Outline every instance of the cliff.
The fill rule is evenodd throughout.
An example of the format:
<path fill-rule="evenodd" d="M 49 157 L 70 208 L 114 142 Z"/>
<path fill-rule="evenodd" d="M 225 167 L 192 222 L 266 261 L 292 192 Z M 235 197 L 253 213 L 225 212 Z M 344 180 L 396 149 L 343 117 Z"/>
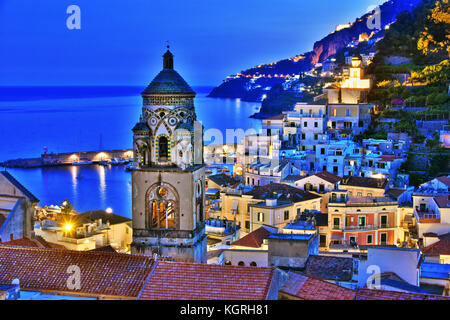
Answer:
<path fill-rule="evenodd" d="M 263 97 L 267 96 L 268 91 L 275 85 L 283 83 L 290 77 L 311 70 L 317 63 L 321 63 L 348 47 L 353 42 L 358 41 L 361 35 L 374 38 L 383 36 L 383 32 L 374 32 L 368 28 L 368 21 L 371 17 L 371 14 L 366 14 L 357 19 L 348 27 L 338 31 L 331 33 L 324 38 L 314 44 L 313 51 L 302 54 L 283 60 L 257 66 L 228 77 L 222 84 L 213 89 L 209 95 L 210 97 L 231 98 L 239 98 L 250 101 L 261 101 Z M 395 21 L 398 14 L 403 11 L 411 11 L 423 0 L 391 0 L 380 6 L 381 30 Z"/>

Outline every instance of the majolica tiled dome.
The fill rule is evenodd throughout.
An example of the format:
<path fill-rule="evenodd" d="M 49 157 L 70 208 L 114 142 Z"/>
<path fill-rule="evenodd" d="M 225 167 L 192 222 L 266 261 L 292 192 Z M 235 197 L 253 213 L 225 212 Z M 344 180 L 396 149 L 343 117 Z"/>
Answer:
<path fill-rule="evenodd" d="M 145 95 L 163 95 L 170 94 L 195 95 L 195 93 L 192 89 L 182 77 L 173 68 L 173 55 L 168 49 L 164 56 L 164 62 L 163 69 L 153 80 L 148 86 L 142 94 Z"/>

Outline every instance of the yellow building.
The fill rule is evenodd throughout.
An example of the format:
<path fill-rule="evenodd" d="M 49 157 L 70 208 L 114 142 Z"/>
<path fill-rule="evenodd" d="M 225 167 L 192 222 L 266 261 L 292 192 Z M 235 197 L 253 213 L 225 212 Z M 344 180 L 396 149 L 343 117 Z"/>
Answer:
<path fill-rule="evenodd" d="M 210 217 L 215 218 L 224 218 L 234 221 L 235 219 L 237 225 L 241 226 L 241 236 L 253 231 L 264 225 L 275 227 L 280 231 L 300 214 L 306 210 L 320 210 L 322 198 L 318 195 L 284 184 L 273 183 L 263 186 L 257 186 L 246 192 L 230 192 L 221 194 L 221 211 L 214 211 L 210 213 Z"/>

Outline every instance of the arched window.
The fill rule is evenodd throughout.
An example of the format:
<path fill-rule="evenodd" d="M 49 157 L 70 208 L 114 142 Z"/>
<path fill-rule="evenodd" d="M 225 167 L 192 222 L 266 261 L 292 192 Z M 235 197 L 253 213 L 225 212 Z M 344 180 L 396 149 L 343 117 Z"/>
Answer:
<path fill-rule="evenodd" d="M 225 265 L 232 265 L 231 261 L 227 260 L 225 263 Z"/>
<path fill-rule="evenodd" d="M 169 148 L 168 141 L 167 137 L 163 136 L 162 135 L 159 139 L 159 144 L 158 142 L 159 150 L 159 160 L 162 161 L 166 161 L 168 160 L 169 152 Z"/>
<path fill-rule="evenodd" d="M 171 186 L 167 184 L 156 184 L 151 187 L 147 193 L 147 206 L 146 224 L 147 228 L 156 229 L 172 229 L 176 227 L 176 214 L 179 202 L 179 198 L 175 189 Z"/>
<path fill-rule="evenodd" d="M 237 264 L 240 266 L 245 266 L 245 263 L 242 261 L 241 261 Z"/>
<path fill-rule="evenodd" d="M 253 261 L 253 262 L 250 263 L 250 266 L 255 267 L 257 266 L 257 263 Z"/>

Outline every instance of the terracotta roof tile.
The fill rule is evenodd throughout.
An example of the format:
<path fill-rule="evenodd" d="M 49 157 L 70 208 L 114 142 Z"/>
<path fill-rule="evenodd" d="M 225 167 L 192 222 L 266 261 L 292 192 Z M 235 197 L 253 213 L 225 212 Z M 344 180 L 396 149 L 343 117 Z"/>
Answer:
<path fill-rule="evenodd" d="M 450 233 L 449 233 L 439 236 L 439 241 L 423 249 L 423 254 L 428 255 L 450 255 Z"/>
<path fill-rule="evenodd" d="M 256 248 L 260 248 L 262 245 L 265 239 L 266 239 L 270 236 L 271 232 L 271 231 L 263 226 L 256 230 L 248 234 L 242 238 L 232 243 L 232 245 L 237 246 L 251 247 Z"/>
<path fill-rule="evenodd" d="M 305 269 L 305 275 L 311 277 L 318 278 L 326 280 L 335 280 L 346 281 L 351 280 L 353 272 L 353 258 L 346 258 L 329 256 L 325 256 L 311 255 L 308 259 Z"/>
<path fill-rule="evenodd" d="M 106 246 L 99 247 L 88 251 L 95 252 L 102 252 L 117 253 L 117 251 L 110 245 L 108 245 Z"/>
<path fill-rule="evenodd" d="M 356 300 L 450 300 L 450 297 L 447 297 L 435 295 L 431 295 L 416 293 L 412 293 L 393 291 L 378 290 L 364 289 L 360 289 L 356 295 Z"/>
<path fill-rule="evenodd" d="M 388 195 L 394 198 L 394 199 L 398 199 L 403 193 L 407 191 L 408 190 L 397 188 L 392 188 L 386 191 L 387 196 Z"/>
<path fill-rule="evenodd" d="M 381 155 L 380 158 L 384 161 L 392 161 L 397 159 L 401 159 L 403 157 L 391 155 Z"/>
<path fill-rule="evenodd" d="M 264 300 L 266 298 L 275 268 L 243 267 L 186 263 L 168 262 L 163 262 L 159 261 L 148 282 L 137 299 L 144 300 Z"/>
<path fill-rule="evenodd" d="M 347 176 L 342 179 L 341 184 L 343 186 L 347 186 L 345 185 L 357 187 L 373 188 L 384 189 L 389 181 L 386 179 L 380 179 L 365 177 L 351 176 Z"/>
<path fill-rule="evenodd" d="M 309 277 L 291 272 L 289 275 L 289 279 L 284 285 L 280 291 L 290 294 L 304 300 L 354 300 L 356 293 L 356 291 L 322 280 Z"/>
<path fill-rule="evenodd" d="M 324 180 L 334 184 L 342 180 L 342 178 L 326 171 L 322 171 L 322 172 L 317 173 L 314 175 Z"/>
<path fill-rule="evenodd" d="M 280 201 L 287 201 L 297 203 L 297 202 L 306 201 L 314 199 L 321 198 L 321 196 L 296 188 L 286 184 L 272 183 L 264 186 L 256 186 L 250 191 L 245 193 L 245 195 L 249 195 L 255 197 L 253 198 L 258 199 L 265 200 L 263 199 L 273 198 L 274 194 L 281 196 L 277 199 Z"/>
<path fill-rule="evenodd" d="M 46 248 L 50 248 L 61 249 L 65 250 L 66 248 L 62 245 L 57 244 L 48 242 L 43 238 L 39 236 L 38 237 L 32 238 L 25 237 L 18 239 L 11 240 L 3 243 L 0 243 L 0 245 L 19 246 L 27 247 Z"/>
<path fill-rule="evenodd" d="M 55 292 L 67 292 L 82 295 L 107 296 L 136 298 L 143 286 L 154 264 L 154 260 L 148 257 L 116 253 L 110 253 L 66 250 L 18 247 L 2 245 L 0 249 L 0 283 L 10 283 L 15 278 L 19 279 L 21 288 L 25 289 Z M 68 289 L 67 282 L 70 275 L 67 270 L 72 265 L 78 266 L 81 271 L 81 289 Z"/>

